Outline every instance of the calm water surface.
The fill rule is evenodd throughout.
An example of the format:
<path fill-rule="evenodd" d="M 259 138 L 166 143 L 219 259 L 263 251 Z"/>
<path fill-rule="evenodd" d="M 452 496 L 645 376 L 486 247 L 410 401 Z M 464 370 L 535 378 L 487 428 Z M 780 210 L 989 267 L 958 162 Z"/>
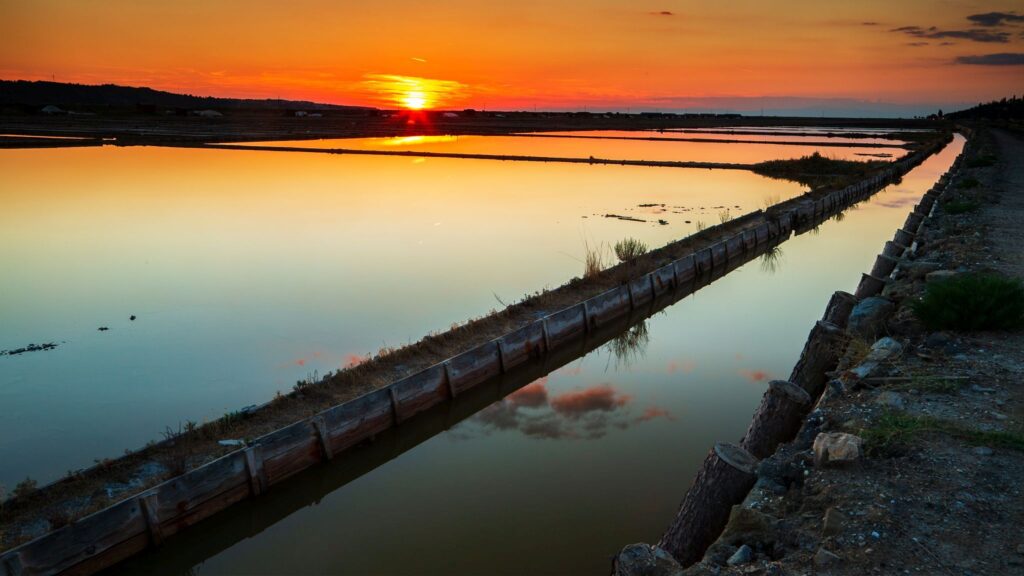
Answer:
<path fill-rule="evenodd" d="M 271 398 L 315 370 L 322 374 L 346 365 L 382 347 L 407 343 L 547 286 L 556 286 L 581 273 L 584 245 L 604 246 L 631 235 L 655 247 L 693 232 L 698 221 L 715 224 L 726 208 L 735 216 L 802 192 L 800 186 L 739 171 L 724 171 L 133 147 L 0 150 L 0 271 L 0 351 L 48 341 L 60 344 L 56 350 L 0 357 L 0 483 L 10 487 L 29 475 L 42 483 L 103 458 L 137 448 L 187 420 L 203 421 Z M 606 218 L 606 214 L 629 215 L 645 222 Z"/>
<path fill-rule="evenodd" d="M 716 441 L 736 441 L 742 435 L 769 379 L 788 377 L 809 330 L 835 289 L 852 290 L 883 244 L 902 223 L 911 207 L 948 167 L 964 142 L 958 136 L 954 143 L 894 185 L 844 215 L 783 244 L 774 265 L 756 260 L 646 321 L 646 334 L 630 354 L 617 355 L 607 346 L 569 363 L 425 441 L 409 423 L 406 437 L 389 436 L 333 465 L 316 468 L 301 478 L 222 515 L 203 528 L 168 543 L 161 553 L 141 558 L 125 567 L 129 571 L 160 573 L 237 574 L 341 573 L 352 574 L 600 574 L 609 571 L 609 557 L 626 543 L 658 540 L 708 449 Z"/>
<path fill-rule="evenodd" d="M 864 154 L 890 154 L 897 158 L 905 154 L 906 150 L 895 148 L 840 147 L 804 145 L 729 144 L 698 142 L 623 140 L 601 140 L 589 138 L 542 138 L 515 136 L 414 136 L 410 137 L 332 139 L 246 143 L 249 144 L 287 146 L 306 148 L 341 148 L 365 150 L 386 150 L 401 151 L 583 158 L 591 157 L 626 160 L 721 162 L 750 164 L 774 159 L 797 158 L 818 152 L 833 159 L 864 160 Z M 652 132 L 631 132 L 646 137 Z"/>

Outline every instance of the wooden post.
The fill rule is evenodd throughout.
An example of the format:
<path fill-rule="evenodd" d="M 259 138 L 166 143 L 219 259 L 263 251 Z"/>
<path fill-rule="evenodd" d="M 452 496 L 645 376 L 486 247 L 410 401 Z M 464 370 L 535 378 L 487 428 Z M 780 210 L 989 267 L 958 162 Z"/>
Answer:
<path fill-rule="evenodd" d="M 458 395 L 453 382 L 451 375 L 450 364 L 447 360 L 443 364 L 446 385 L 449 392 L 450 398 L 454 399 Z M 546 348 L 545 352 L 547 352 L 548 343 L 546 319 L 543 324 L 544 330 L 545 344 Z"/>
<path fill-rule="evenodd" d="M 908 231 L 901 228 L 897 230 L 894 236 L 894 241 L 898 243 L 906 246 L 910 246 L 913 242 L 915 235 Z"/>
<path fill-rule="evenodd" d="M 840 328 L 846 328 L 849 316 L 858 300 L 852 295 L 844 291 L 836 291 L 830 299 L 822 319 L 824 321 L 835 325 Z"/>
<path fill-rule="evenodd" d="M 730 444 L 718 443 L 708 454 L 692 485 L 685 495 L 674 519 L 658 544 L 685 567 L 689 566 L 699 561 L 707 549 L 721 533 L 727 523 L 732 506 L 741 502 L 755 483 L 757 459 L 741 447 Z"/>
<path fill-rule="evenodd" d="M 263 464 L 261 445 L 257 444 L 244 449 L 244 453 L 246 466 L 249 476 L 250 489 L 253 496 L 258 496 L 263 493 L 268 485 Z"/>
<path fill-rule="evenodd" d="M 885 279 L 876 277 L 869 274 L 862 274 L 862 278 L 854 294 L 858 300 L 873 296 L 880 294 L 886 283 Z"/>
<path fill-rule="evenodd" d="M 921 224 L 924 219 L 924 215 L 915 212 L 911 212 L 908 216 L 903 226 L 904 229 L 914 232 L 918 230 Z"/>
<path fill-rule="evenodd" d="M 806 391 L 790 382 L 773 379 L 769 384 L 760 404 L 741 442 L 741 446 L 757 458 L 765 458 L 773 454 L 778 445 L 793 438 L 799 430 L 807 413 L 811 406 L 811 398 Z"/>
<path fill-rule="evenodd" d="M 140 495 L 138 501 L 150 538 L 151 542 L 154 547 L 160 546 L 163 542 L 164 538 L 158 515 L 159 505 L 158 507 L 157 494 L 154 492 Z"/>
<path fill-rule="evenodd" d="M 322 414 L 318 414 L 311 419 L 311 423 L 316 434 L 323 454 L 326 460 L 331 460 L 333 457 L 333 451 L 330 442 L 329 432 L 327 426 L 325 418 Z M 394 393 L 394 389 L 392 386 L 392 406 L 395 411 L 396 424 L 398 421 L 397 404 Z"/>
<path fill-rule="evenodd" d="M 830 322 L 818 321 L 812 329 L 800 357 L 791 374 L 789 381 L 797 385 L 810 395 L 812 400 L 818 398 L 823 390 L 828 378 L 825 373 L 834 369 L 844 349 L 847 337 L 842 329 Z"/>
<path fill-rule="evenodd" d="M 870 276 L 881 278 L 888 278 L 898 264 L 898 260 L 884 254 L 879 254 L 876 258 L 875 262 L 870 273 Z"/>
<path fill-rule="evenodd" d="M 893 258 L 897 258 L 901 256 L 904 252 L 907 247 L 896 243 L 892 241 L 886 241 L 883 249 L 882 254 Z"/>

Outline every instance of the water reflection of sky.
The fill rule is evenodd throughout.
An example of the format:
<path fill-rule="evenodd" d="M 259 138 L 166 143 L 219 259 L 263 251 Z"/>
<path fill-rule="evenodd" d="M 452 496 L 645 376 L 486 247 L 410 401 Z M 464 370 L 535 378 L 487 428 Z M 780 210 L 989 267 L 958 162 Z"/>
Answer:
<path fill-rule="evenodd" d="M 597 139 L 589 138 L 544 138 L 516 136 L 415 136 L 388 138 L 357 138 L 260 142 L 245 143 L 253 145 L 269 145 L 305 148 L 339 148 L 365 150 L 400 150 L 408 152 L 430 152 L 583 158 L 594 157 L 598 158 L 628 160 L 717 162 L 748 164 L 777 159 L 797 158 L 817 152 L 832 158 L 852 160 L 865 160 L 864 154 L 884 154 L 897 158 L 905 154 L 907 150 L 896 148 L 837 147 L 806 145 L 747 144 L 704 142 Z M 645 137 L 657 133 L 643 132 L 631 133 Z"/>
<path fill-rule="evenodd" d="M 0 461 L 0 483 L 12 485 L 29 475 L 41 481 L 144 444 L 187 419 L 202 421 L 272 397 L 308 375 L 352 365 L 382 347 L 404 344 L 547 286 L 556 286 L 581 273 L 585 242 L 610 254 L 610 244 L 630 235 L 656 247 L 693 232 L 698 222 L 715 223 L 726 206 L 736 215 L 755 210 L 768 198 L 785 199 L 801 192 L 798 185 L 743 172 L 655 168 L 318 155 L 135 147 L 0 150 L 0 268 L 5 272 L 0 293 L 0 351 L 33 343 L 58 342 L 56 350 L 0 358 Z M 628 215 L 644 222 L 606 218 L 606 214 Z"/>
<path fill-rule="evenodd" d="M 164 570 L 185 552 L 206 559 L 194 568 L 200 574 L 284 572 L 382 574 L 589 574 L 607 572 L 609 557 L 626 543 L 658 539 L 707 451 L 715 441 L 737 441 L 743 433 L 769 379 L 788 377 L 811 327 L 835 289 L 852 290 L 881 247 L 905 218 L 906 209 L 888 207 L 891 198 L 922 194 L 953 159 L 956 149 L 949 149 L 840 220 L 825 222 L 817 234 L 804 234 L 783 244 L 785 255 L 773 271 L 755 260 L 647 320 L 642 332 L 620 344 L 610 343 L 517 391 L 457 425 L 363 475 L 253 535 L 248 515 L 239 514 L 236 527 L 248 537 L 215 554 L 199 544 L 171 550 L 140 565 L 147 571 Z"/>

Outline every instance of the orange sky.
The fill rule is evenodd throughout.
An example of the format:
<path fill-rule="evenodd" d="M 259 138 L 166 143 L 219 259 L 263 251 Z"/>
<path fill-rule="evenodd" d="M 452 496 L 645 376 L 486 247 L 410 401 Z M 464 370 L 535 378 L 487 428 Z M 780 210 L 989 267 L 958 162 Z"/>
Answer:
<path fill-rule="evenodd" d="M 456 108 L 680 108 L 692 103 L 689 98 L 748 97 L 854 98 L 901 103 L 973 102 L 1024 92 L 1024 22 L 1015 17 L 972 23 L 966 16 L 994 12 L 1024 14 L 1020 2 L 893 1 L 823 2 L 812 1 L 644 2 L 598 0 L 490 2 L 484 0 L 440 2 L 385 1 L 363 2 L 182 1 L 110 0 L 104 2 L 36 0 L 0 6 L 0 78 L 137 85 L 204 95 L 285 98 L 393 107 L 409 96 L 396 95 L 386 82 L 400 76 L 444 81 L 435 92 L 428 83 L 428 105 Z M 988 65 L 992 58 L 1017 64 Z M 913 25 L 920 30 L 893 31 Z"/>

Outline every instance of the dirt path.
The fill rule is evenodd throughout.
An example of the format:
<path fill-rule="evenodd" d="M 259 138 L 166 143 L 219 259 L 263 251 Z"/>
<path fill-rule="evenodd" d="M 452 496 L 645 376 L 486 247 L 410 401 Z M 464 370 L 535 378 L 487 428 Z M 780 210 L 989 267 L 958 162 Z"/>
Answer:
<path fill-rule="evenodd" d="M 993 136 L 1001 157 L 1008 160 L 998 166 L 993 183 L 1000 196 L 999 203 L 985 208 L 981 214 L 983 222 L 989 229 L 988 238 L 991 251 L 995 259 L 994 267 L 1004 273 L 1024 278 L 1024 140 L 1004 131 L 993 131 Z"/>

